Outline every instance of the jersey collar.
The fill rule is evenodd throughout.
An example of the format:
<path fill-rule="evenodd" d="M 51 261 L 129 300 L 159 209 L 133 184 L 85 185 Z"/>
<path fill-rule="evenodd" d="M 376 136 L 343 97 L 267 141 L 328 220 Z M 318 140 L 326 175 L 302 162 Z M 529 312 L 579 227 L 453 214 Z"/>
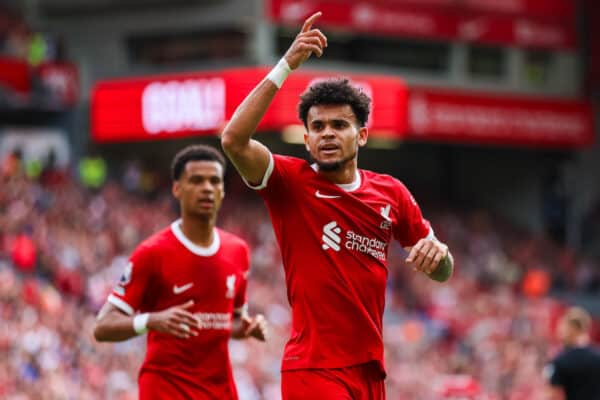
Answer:
<path fill-rule="evenodd" d="M 205 247 L 197 245 L 188 239 L 183 232 L 181 228 L 181 219 L 178 219 L 171 224 L 171 229 L 176 238 L 181 242 L 181 244 L 194 254 L 206 257 L 214 255 L 219 250 L 220 246 L 220 239 L 218 231 L 215 227 L 214 231 L 214 235 L 213 242 L 209 246 Z"/>
<path fill-rule="evenodd" d="M 343 190 L 347 192 L 351 192 L 357 190 L 361 185 L 361 177 L 359 172 L 357 168 L 355 171 L 355 177 L 353 181 L 353 182 L 346 184 L 337 184 L 335 185 L 339 187 Z M 317 173 L 319 169 L 317 164 L 315 163 L 314 163 L 310 165 L 312 169 Z"/>

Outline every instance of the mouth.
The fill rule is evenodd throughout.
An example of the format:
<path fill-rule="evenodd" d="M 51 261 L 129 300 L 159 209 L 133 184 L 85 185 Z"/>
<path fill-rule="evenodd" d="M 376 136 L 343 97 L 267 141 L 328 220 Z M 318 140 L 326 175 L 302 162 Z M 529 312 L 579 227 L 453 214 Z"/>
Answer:
<path fill-rule="evenodd" d="M 339 151 L 340 147 L 335 143 L 327 143 L 323 144 L 318 147 L 318 151 L 322 154 L 327 156 L 336 154 Z"/>
<path fill-rule="evenodd" d="M 213 199 L 203 198 L 205 199 L 200 199 L 197 201 L 197 205 L 198 204 L 204 208 L 211 208 L 214 206 L 215 202 Z"/>

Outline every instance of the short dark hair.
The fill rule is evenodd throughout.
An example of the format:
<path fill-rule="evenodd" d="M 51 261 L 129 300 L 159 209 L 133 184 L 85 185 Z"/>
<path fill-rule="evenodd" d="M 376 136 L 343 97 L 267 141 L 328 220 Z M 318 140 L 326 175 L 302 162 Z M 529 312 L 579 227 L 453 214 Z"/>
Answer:
<path fill-rule="evenodd" d="M 211 146 L 203 145 L 190 145 L 179 151 L 173 158 L 171 166 L 171 172 L 172 180 L 175 181 L 179 180 L 184 170 L 186 164 L 190 161 L 214 161 L 219 163 L 223 168 L 223 172 L 225 172 L 226 162 L 224 157 L 221 152 Z"/>
<path fill-rule="evenodd" d="M 371 100 L 361 89 L 350 84 L 348 79 L 335 78 L 318 82 L 310 86 L 300 97 L 300 102 L 298 108 L 298 115 L 307 128 L 307 118 L 309 110 L 312 106 L 319 105 L 350 105 L 360 127 L 364 127 L 367 123 L 370 111 Z"/>
<path fill-rule="evenodd" d="M 563 317 L 566 322 L 574 329 L 580 333 L 589 331 L 592 321 L 590 314 L 584 309 L 580 307 L 570 307 L 566 312 Z"/>

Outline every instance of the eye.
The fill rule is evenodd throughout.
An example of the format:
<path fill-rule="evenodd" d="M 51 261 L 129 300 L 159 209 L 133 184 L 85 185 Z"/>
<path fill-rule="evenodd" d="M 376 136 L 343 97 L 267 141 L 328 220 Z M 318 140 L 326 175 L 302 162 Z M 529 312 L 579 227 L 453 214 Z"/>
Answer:
<path fill-rule="evenodd" d="M 319 131 L 323 129 L 323 123 L 319 121 L 316 121 L 312 123 L 312 129 L 315 131 Z"/>
<path fill-rule="evenodd" d="M 347 122 L 342 120 L 334 120 L 332 124 L 335 130 L 336 129 L 342 129 L 348 126 Z"/>
<path fill-rule="evenodd" d="M 214 185 L 218 185 L 222 183 L 222 179 L 220 177 L 216 176 L 212 177 L 211 176 L 210 183 Z"/>

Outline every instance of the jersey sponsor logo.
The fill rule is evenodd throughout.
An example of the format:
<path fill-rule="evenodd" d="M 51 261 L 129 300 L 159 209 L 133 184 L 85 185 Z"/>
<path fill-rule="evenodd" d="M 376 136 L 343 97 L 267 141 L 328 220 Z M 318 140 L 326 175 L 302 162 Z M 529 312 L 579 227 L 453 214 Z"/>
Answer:
<path fill-rule="evenodd" d="M 186 291 L 192 287 L 194 285 L 193 282 L 191 282 L 181 286 L 174 285 L 173 288 L 173 293 L 177 295 L 178 294 L 180 294 Z"/>
<path fill-rule="evenodd" d="M 206 313 L 198 312 L 194 314 L 198 322 L 198 329 L 210 330 L 227 330 L 231 329 L 231 314 L 227 313 Z"/>
<path fill-rule="evenodd" d="M 331 249 L 337 252 L 340 252 L 342 246 L 351 251 L 357 251 L 361 253 L 367 254 L 379 260 L 386 261 L 386 251 L 387 243 L 379 240 L 375 238 L 371 238 L 357 233 L 351 230 L 346 231 L 344 236 L 342 234 L 342 228 L 338 225 L 336 221 L 332 221 L 323 226 L 322 245 L 322 249 L 325 250 Z M 343 242 L 342 236 L 345 241 Z"/>
<path fill-rule="evenodd" d="M 237 275 L 233 274 L 226 277 L 226 292 L 225 296 L 228 300 L 234 298 L 235 292 L 235 288 L 236 276 Z"/>
<path fill-rule="evenodd" d="M 391 225 L 391 219 L 389 215 L 391 209 L 391 205 L 387 204 L 385 207 L 381 207 L 380 210 L 380 214 L 384 217 L 384 221 L 381 222 L 380 227 L 380 228 L 385 230 L 390 229 Z"/>
<path fill-rule="evenodd" d="M 133 262 L 128 262 L 121 276 L 119 281 L 119 285 L 124 286 L 128 284 L 131 281 L 132 277 Z"/>
<path fill-rule="evenodd" d="M 323 250 L 333 249 L 335 252 L 340 251 L 341 238 L 339 235 L 341 232 L 341 228 L 338 226 L 336 221 L 332 221 L 327 224 L 323 227 L 323 233 L 322 238 L 323 242 L 322 246 Z"/>
<path fill-rule="evenodd" d="M 338 195 L 329 195 L 320 193 L 320 192 L 318 189 L 315 193 L 315 195 L 317 198 L 326 199 L 332 199 L 339 198 L 342 196 Z"/>

